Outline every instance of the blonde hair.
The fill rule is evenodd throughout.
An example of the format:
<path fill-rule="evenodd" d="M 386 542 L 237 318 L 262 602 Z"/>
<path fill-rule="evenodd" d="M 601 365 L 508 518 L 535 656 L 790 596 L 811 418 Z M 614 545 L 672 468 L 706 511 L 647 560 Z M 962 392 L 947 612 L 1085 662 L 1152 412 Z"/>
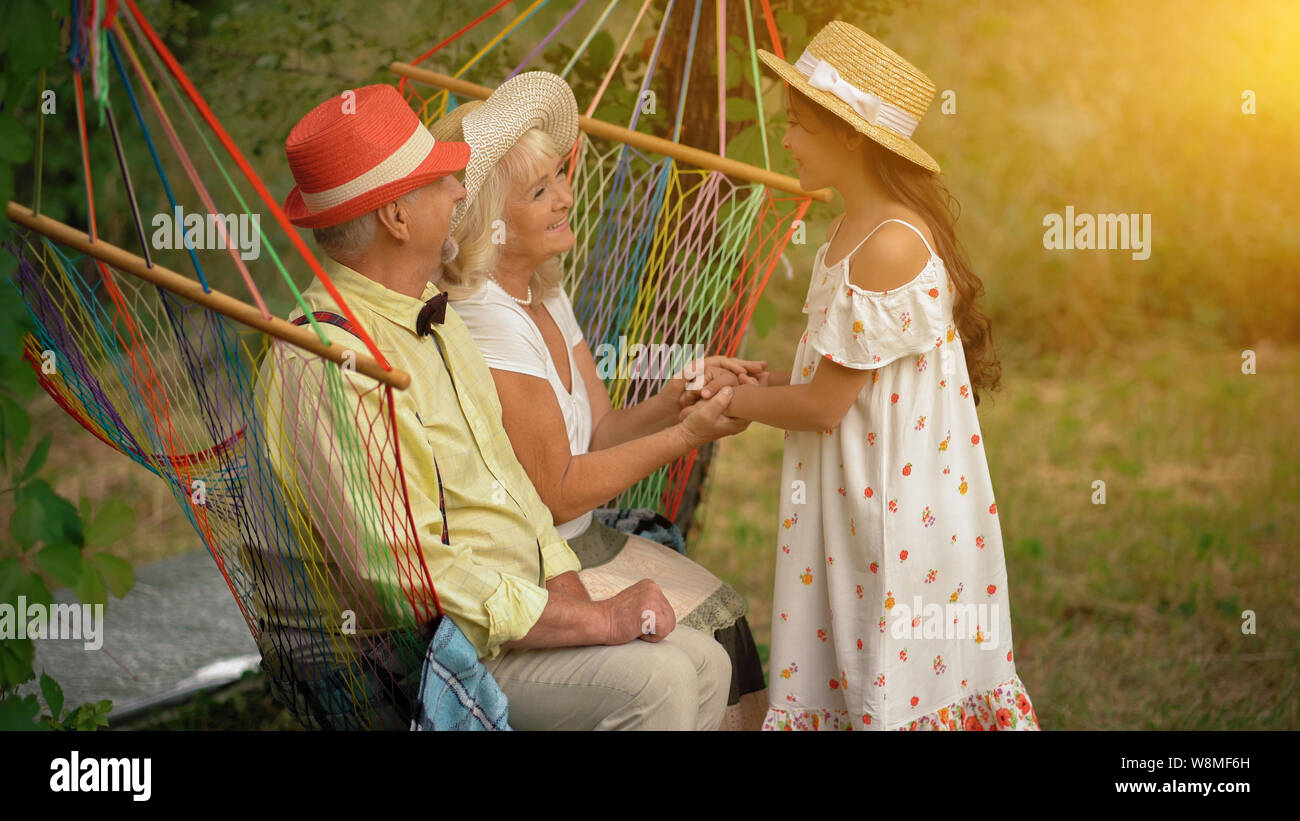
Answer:
<path fill-rule="evenodd" d="M 531 128 L 523 133 L 513 146 L 501 158 L 486 177 L 476 196 L 466 203 L 464 215 L 452 235 L 459 247 L 457 258 L 445 265 L 441 286 L 453 301 L 476 293 L 498 264 L 503 246 L 493 241 L 500 225 L 505 225 L 506 204 L 513 187 L 544 163 L 552 163 L 562 155 L 548 134 L 536 128 Z M 529 283 L 535 299 L 546 298 L 559 284 L 563 274 L 557 257 L 542 262 L 534 272 Z"/>

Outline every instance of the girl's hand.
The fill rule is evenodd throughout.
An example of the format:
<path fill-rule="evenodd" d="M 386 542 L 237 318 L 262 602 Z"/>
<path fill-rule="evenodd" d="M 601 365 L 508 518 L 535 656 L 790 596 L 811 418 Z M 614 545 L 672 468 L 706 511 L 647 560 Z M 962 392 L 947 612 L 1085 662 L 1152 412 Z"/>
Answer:
<path fill-rule="evenodd" d="M 724 387 L 740 385 L 742 377 L 738 377 L 733 371 L 717 366 L 708 366 L 693 380 L 686 383 L 687 389 L 683 391 L 680 400 L 681 407 L 689 407 L 702 398 L 706 399 L 714 395 Z M 758 383 L 751 377 L 746 376 L 753 384 Z"/>
<path fill-rule="evenodd" d="M 709 399 L 724 387 L 750 384 L 759 386 L 761 377 L 766 373 L 766 361 L 751 361 L 716 355 L 695 362 L 688 366 L 685 374 L 689 380 L 683 393 L 680 404 L 684 407 L 692 405 L 699 399 Z"/>

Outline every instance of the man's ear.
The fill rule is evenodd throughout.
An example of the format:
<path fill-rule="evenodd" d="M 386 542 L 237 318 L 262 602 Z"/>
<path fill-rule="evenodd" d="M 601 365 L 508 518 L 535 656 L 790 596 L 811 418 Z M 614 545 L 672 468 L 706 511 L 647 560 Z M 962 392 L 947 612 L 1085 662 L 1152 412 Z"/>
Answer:
<path fill-rule="evenodd" d="M 399 243 L 409 241 L 411 237 L 411 215 L 408 204 L 399 199 L 382 205 L 376 212 L 376 218 L 382 230 L 387 231 L 392 238 Z"/>

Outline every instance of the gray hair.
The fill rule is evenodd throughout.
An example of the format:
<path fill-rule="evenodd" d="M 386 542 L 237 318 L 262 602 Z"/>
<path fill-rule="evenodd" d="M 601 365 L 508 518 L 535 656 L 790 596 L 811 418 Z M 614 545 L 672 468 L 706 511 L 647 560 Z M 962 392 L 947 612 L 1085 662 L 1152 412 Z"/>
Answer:
<path fill-rule="evenodd" d="M 356 257 L 367 249 L 374 239 L 378 224 L 376 210 L 336 225 L 312 229 L 314 241 L 327 256 L 341 261 Z M 394 199 L 409 206 L 417 199 L 420 189 L 415 189 Z"/>

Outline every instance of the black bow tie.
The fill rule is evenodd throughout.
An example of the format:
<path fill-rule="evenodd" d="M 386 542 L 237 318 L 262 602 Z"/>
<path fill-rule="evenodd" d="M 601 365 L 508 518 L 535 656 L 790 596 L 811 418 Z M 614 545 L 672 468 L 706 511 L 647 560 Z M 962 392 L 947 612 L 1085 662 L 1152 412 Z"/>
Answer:
<path fill-rule="evenodd" d="M 424 303 L 418 315 L 416 325 L 417 334 L 422 337 L 431 333 L 431 323 L 444 324 L 448 299 L 447 292 L 441 292 Z"/>

